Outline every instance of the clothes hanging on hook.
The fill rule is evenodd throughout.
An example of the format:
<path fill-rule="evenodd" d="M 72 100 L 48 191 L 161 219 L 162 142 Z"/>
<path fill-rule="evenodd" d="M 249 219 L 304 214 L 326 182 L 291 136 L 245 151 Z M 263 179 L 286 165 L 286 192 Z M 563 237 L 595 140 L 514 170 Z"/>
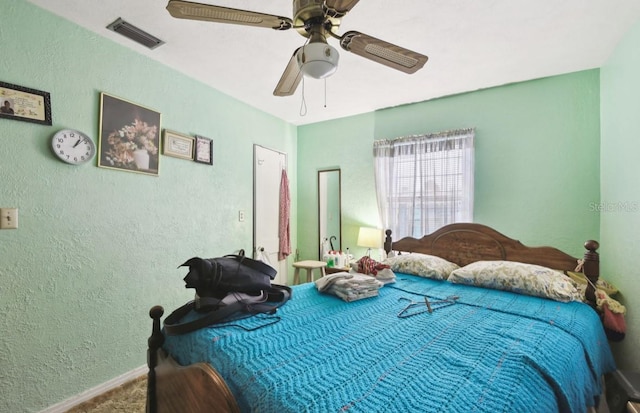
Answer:
<path fill-rule="evenodd" d="M 289 182 L 286 170 L 282 169 L 281 175 L 280 192 L 279 230 L 279 245 L 278 260 L 284 260 L 287 256 L 291 254 L 290 235 L 290 203 Z"/>
<path fill-rule="evenodd" d="M 268 257 L 268 253 L 266 253 L 264 247 L 259 247 L 256 249 L 255 258 L 258 262 L 259 261 L 263 262 L 273 267 L 273 266 Z"/>
<path fill-rule="evenodd" d="M 324 237 L 326 238 L 321 239 L 321 255 L 320 255 L 324 260 L 324 256 L 330 251 L 329 242 L 328 238 Z"/>

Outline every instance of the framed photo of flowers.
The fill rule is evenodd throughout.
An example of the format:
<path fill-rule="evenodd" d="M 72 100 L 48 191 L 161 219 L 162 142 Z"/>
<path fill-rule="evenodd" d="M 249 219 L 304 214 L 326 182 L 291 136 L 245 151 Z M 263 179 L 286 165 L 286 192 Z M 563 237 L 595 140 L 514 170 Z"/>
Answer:
<path fill-rule="evenodd" d="M 213 143 L 212 139 L 211 139 L 197 135 L 195 137 L 196 142 L 195 151 L 195 161 L 201 163 L 213 165 Z"/>
<path fill-rule="evenodd" d="M 157 176 L 159 171 L 159 160 L 161 113 L 135 103 L 101 92 L 100 99 L 100 128 L 98 156 L 98 166 L 108 168 L 134 172 Z"/>

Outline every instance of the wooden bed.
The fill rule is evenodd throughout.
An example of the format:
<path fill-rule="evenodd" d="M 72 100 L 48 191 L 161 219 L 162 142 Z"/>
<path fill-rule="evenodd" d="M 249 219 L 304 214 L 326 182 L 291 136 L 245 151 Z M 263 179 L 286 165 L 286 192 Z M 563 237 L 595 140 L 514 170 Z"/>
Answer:
<path fill-rule="evenodd" d="M 211 365 L 203 362 L 181 367 L 162 349 L 165 339 L 161 327 L 162 307 L 156 306 L 151 309 L 150 316 L 153 320 L 152 334 L 149 339 L 148 360 L 149 367 L 147 405 L 147 413 L 186 412 L 241 412 L 231 391 L 225 381 Z M 391 239 L 391 231 L 386 231 L 385 251 L 416 252 L 438 256 L 461 266 L 477 261 L 496 260 L 514 261 L 539 265 L 559 270 L 574 271 L 578 265 L 578 259 L 552 247 L 528 247 L 484 225 L 469 223 L 447 225 L 437 231 L 420 239 L 405 238 L 395 242 Z M 598 242 L 588 240 L 584 245 L 586 249 L 583 259 L 583 272 L 595 286 L 599 273 Z M 589 287 L 586 298 L 593 300 L 593 288 Z"/>

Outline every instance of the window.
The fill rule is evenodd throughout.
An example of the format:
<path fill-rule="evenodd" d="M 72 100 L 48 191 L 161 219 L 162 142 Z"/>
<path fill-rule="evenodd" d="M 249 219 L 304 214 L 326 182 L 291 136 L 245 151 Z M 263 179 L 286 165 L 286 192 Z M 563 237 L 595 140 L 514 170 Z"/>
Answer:
<path fill-rule="evenodd" d="M 474 129 L 464 129 L 433 134 L 405 137 L 392 140 L 379 140 L 374 142 L 375 175 L 378 204 L 383 226 L 392 230 L 396 240 L 406 236 L 420 237 L 450 223 L 472 221 L 473 216 L 474 158 Z"/>

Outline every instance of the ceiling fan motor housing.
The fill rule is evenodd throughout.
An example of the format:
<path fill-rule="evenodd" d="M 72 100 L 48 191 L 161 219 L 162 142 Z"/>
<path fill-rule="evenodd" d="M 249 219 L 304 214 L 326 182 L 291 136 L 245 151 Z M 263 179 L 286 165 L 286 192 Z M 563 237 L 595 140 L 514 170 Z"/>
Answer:
<path fill-rule="evenodd" d="M 324 0 L 293 0 L 293 15 L 294 27 L 297 27 L 297 31 L 304 37 L 310 37 L 311 33 L 308 27 L 318 24 L 323 25 L 336 34 L 339 28 L 341 19 L 338 17 L 325 15 L 323 8 Z"/>
<path fill-rule="evenodd" d="M 299 49 L 296 57 L 301 71 L 308 76 L 317 79 L 323 79 L 333 74 L 337 69 L 339 59 L 339 55 L 336 49 L 326 43 L 318 42 L 310 43 Z"/>

